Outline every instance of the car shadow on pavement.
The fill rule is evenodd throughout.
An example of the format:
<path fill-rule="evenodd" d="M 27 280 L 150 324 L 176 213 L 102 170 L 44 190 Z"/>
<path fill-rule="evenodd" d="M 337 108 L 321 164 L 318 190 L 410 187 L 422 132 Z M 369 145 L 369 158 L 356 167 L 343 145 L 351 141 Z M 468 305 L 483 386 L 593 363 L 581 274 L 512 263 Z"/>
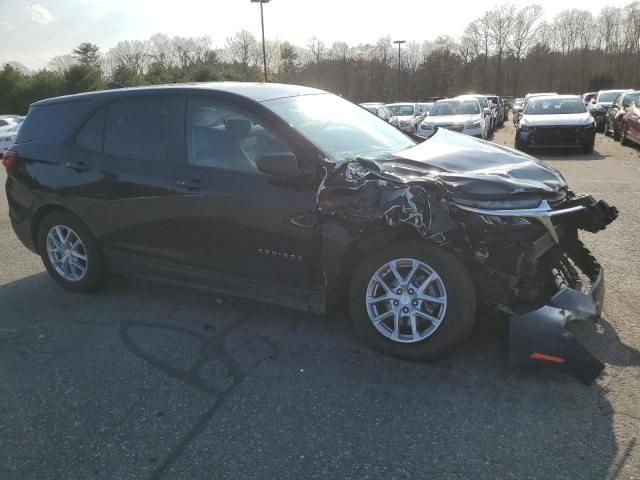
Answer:
<path fill-rule="evenodd" d="M 546 149 L 542 150 L 529 150 L 526 152 L 544 161 L 567 160 L 578 160 L 582 161 L 603 160 L 608 157 L 601 154 L 595 149 L 592 153 L 586 154 L 575 150 L 567 149 Z"/>
<path fill-rule="evenodd" d="M 506 364 L 506 325 L 502 317 L 483 312 L 468 343 L 434 364 L 403 361 L 371 351 L 357 339 L 343 311 L 326 318 L 289 309 L 149 282 L 124 279 L 113 282 L 100 294 L 84 296 L 64 292 L 42 273 L 0 287 L 1 400 L 5 408 L 2 436 L 9 440 L 0 452 L 0 476 L 4 479 L 53 476 L 61 478 L 100 476 L 107 478 L 205 478 L 213 472 L 220 478 L 302 478 L 316 471 L 326 478 L 390 478 L 396 474 L 410 478 L 604 478 L 626 460 L 630 446 L 615 444 L 612 408 L 600 381 L 589 388 L 557 372 L 508 368 Z M 638 352 L 621 344 L 607 322 L 595 335 L 585 329 L 591 344 L 606 362 L 638 365 Z"/>

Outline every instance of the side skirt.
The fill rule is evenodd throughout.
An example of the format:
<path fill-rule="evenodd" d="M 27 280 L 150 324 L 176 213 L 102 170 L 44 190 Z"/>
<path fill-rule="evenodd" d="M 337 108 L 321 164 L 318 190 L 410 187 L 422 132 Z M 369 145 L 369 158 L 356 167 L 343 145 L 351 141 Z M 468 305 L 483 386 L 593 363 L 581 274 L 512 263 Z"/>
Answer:
<path fill-rule="evenodd" d="M 109 271 L 127 276 L 148 279 L 165 283 L 212 291 L 222 294 L 240 297 L 274 304 L 290 308 L 321 314 L 325 314 L 325 293 L 318 291 L 281 286 L 255 280 L 218 273 L 207 270 L 179 265 L 173 263 L 110 250 L 103 250 Z"/>

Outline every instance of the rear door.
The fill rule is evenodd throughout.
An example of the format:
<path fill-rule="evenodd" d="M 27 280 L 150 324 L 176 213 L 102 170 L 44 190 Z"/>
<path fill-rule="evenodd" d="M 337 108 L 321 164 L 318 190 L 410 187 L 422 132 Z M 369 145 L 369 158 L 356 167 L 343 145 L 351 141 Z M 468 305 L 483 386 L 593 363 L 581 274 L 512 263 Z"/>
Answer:
<path fill-rule="evenodd" d="M 183 257 L 181 236 L 173 226 L 176 213 L 176 198 L 183 193 L 176 184 L 182 173 L 179 163 L 183 159 L 179 152 L 183 134 L 181 122 L 183 105 L 181 98 L 174 95 L 142 95 L 127 97 L 109 102 L 94 110 L 69 141 L 71 148 L 57 183 L 65 203 L 88 224 L 108 256 L 116 254 L 127 254 L 170 261 L 180 261 Z"/>
<path fill-rule="evenodd" d="M 262 288 L 255 285 L 290 287 L 297 289 L 306 289 L 310 286 L 312 270 L 317 252 L 314 248 L 315 230 L 315 215 L 317 184 L 315 180 L 291 181 L 271 177 L 258 171 L 256 161 L 262 155 L 293 152 L 301 164 L 310 165 L 309 152 L 291 143 L 283 132 L 256 113 L 232 100 L 195 96 L 186 98 L 185 136 L 184 163 L 181 176 L 184 192 L 180 199 L 180 214 L 174 228 L 181 234 L 187 264 L 229 279 L 247 279 L 258 283 L 245 283 L 245 288 Z"/>

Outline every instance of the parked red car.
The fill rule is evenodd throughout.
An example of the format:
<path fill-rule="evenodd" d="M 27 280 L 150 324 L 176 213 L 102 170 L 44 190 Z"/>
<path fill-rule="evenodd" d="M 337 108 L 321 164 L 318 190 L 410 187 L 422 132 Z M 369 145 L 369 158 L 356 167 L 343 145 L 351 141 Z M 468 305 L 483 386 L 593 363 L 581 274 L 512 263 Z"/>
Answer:
<path fill-rule="evenodd" d="M 628 145 L 632 142 L 640 145 L 640 99 L 633 102 L 626 110 L 622 120 L 620 131 L 621 133 L 620 140 L 623 145 Z"/>

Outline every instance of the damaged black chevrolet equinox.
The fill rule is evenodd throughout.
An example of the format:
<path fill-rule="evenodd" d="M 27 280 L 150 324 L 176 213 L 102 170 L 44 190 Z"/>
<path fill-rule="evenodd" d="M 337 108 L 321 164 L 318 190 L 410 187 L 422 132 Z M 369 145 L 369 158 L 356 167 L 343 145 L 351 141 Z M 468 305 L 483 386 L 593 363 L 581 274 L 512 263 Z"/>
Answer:
<path fill-rule="evenodd" d="M 374 348 L 409 359 L 432 359 L 448 352 L 473 329 L 477 303 L 496 308 L 508 314 L 511 361 L 556 365 L 588 384 L 604 367 L 565 328 L 566 321 L 598 318 L 604 295 L 603 269 L 579 240 L 578 231 L 601 231 L 618 216 L 615 207 L 571 191 L 557 170 L 521 152 L 442 129 L 427 140 L 410 137 L 360 107 L 334 95 L 311 88 L 277 84 L 209 83 L 112 90 L 50 99 L 33 103 L 14 144 L 2 159 L 8 173 L 6 188 L 12 225 L 19 239 L 40 256 L 52 278 L 71 292 L 89 292 L 100 288 L 109 272 L 148 277 L 318 312 L 346 300 L 356 329 Z"/>

